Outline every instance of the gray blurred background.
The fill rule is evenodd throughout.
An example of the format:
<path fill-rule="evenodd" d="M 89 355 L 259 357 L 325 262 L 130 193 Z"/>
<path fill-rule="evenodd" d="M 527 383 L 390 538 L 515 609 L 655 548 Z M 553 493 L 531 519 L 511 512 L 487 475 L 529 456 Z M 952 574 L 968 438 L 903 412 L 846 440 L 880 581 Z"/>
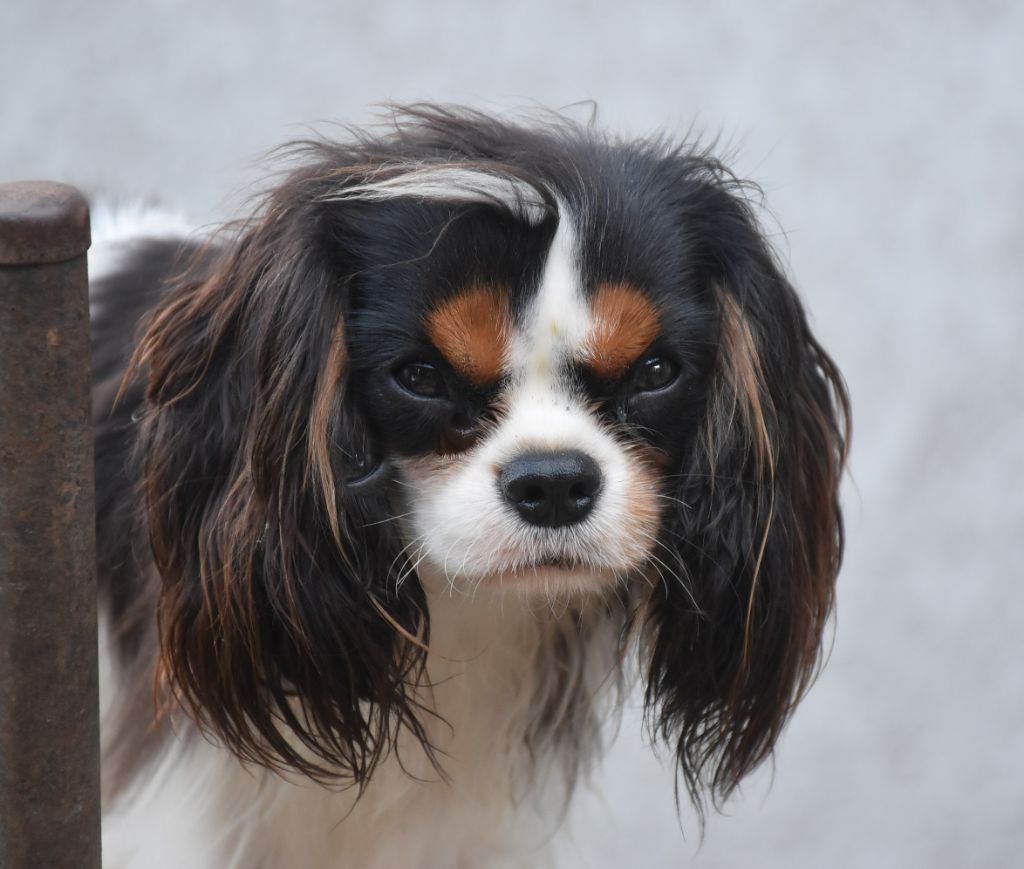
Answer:
<path fill-rule="evenodd" d="M 628 2 L 287 2 L 171 0 L 4 0 L 0 6 L 0 180 L 43 176 L 130 198 L 150 196 L 204 221 L 226 218 L 265 173 L 264 151 L 325 121 L 366 122 L 381 100 L 443 100 L 499 109 L 596 101 L 602 125 L 625 132 L 697 130 L 719 135 L 738 172 L 761 182 L 781 233 L 776 241 L 806 299 L 817 330 L 848 378 L 854 402 L 855 435 L 851 474 L 844 491 L 850 536 L 831 661 L 784 737 L 774 769 L 764 768 L 709 826 L 702 844 L 691 812 L 674 809 L 672 775 L 644 745 L 635 709 L 629 714 L 607 763 L 571 812 L 571 828 L 558 845 L 564 867 L 997 867 L 1020 866 L 1024 847 L 1024 304 L 1024 4 L 1018 2 Z"/>

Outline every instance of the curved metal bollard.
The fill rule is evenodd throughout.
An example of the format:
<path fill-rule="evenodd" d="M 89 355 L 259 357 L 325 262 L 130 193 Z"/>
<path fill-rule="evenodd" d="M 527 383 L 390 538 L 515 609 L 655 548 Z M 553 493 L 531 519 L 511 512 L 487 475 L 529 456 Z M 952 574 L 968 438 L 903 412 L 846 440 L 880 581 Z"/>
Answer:
<path fill-rule="evenodd" d="M 93 450 L 90 416 L 90 363 L 86 252 L 90 242 L 88 205 L 75 188 L 41 181 L 0 185 L 0 866 L 4 869 L 100 869 L 100 816 Z"/>

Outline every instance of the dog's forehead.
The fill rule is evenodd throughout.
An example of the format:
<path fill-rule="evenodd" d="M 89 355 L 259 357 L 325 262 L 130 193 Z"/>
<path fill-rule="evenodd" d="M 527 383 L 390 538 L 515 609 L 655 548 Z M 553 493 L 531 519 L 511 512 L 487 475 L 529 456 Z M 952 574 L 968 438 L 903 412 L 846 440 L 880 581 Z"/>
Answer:
<path fill-rule="evenodd" d="M 662 208 L 656 173 L 622 159 L 611 160 L 610 152 L 580 164 L 570 187 L 556 174 L 501 175 L 501 169 L 460 168 L 446 163 L 389 169 L 388 175 L 340 192 L 337 198 L 397 202 L 390 221 L 388 268 L 378 270 L 384 279 L 379 290 L 366 296 L 387 331 L 404 330 L 408 344 L 427 340 L 469 383 L 487 392 L 494 384 L 559 379 L 564 387 L 571 378 L 554 376 L 581 366 L 607 381 L 620 378 L 663 331 L 674 331 L 679 317 L 662 309 L 670 297 L 679 263 L 675 233 Z M 402 285 L 414 293 L 394 293 Z"/>
<path fill-rule="evenodd" d="M 614 379 L 622 375 L 660 333 L 661 319 L 655 303 L 636 281 L 594 275 L 593 260 L 584 265 L 584 244 L 576 217 L 561 203 L 557 227 L 541 256 L 540 268 L 524 270 L 529 286 L 515 288 L 510 277 L 468 281 L 434 304 L 427 316 L 427 335 L 449 363 L 472 383 L 483 388 L 506 375 L 520 381 L 552 381 L 567 362 L 584 365 L 603 378 Z"/>

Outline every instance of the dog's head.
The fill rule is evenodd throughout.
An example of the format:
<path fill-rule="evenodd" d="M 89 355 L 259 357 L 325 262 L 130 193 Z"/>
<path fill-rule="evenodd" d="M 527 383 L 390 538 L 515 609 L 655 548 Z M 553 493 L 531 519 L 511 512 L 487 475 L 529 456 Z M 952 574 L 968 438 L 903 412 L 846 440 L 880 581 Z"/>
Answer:
<path fill-rule="evenodd" d="M 160 585 L 162 660 L 171 685 L 195 715 L 244 758 L 364 782 L 400 727 L 426 739 L 414 689 L 429 641 L 429 597 L 433 593 L 627 599 L 640 638 L 651 719 L 677 751 L 687 786 L 725 794 L 768 752 L 814 669 L 841 555 L 842 532 L 837 492 L 845 451 L 848 404 L 838 371 L 810 333 L 801 305 L 766 244 L 741 185 L 707 154 L 657 143 L 614 142 L 565 123 L 532 130 L 470 113 L 412 112 L 385 138 L 306 146 L 307 161 L 270 194 L 261 212 L 176 286 L 151 319 L 136 359 L 148 369 L 148 410 L 139 433 L 150 531 Z"/>

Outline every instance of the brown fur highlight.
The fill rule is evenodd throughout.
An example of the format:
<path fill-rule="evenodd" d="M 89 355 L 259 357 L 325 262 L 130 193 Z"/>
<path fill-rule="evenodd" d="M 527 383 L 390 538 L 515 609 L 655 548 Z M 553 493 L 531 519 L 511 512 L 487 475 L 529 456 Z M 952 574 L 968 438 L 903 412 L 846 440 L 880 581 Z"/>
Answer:
<path fill-rule="evenodd" d="M 316 385 L 308 439 L 308 468 L 316 475 L 333 538 L 342 554 L 346 552 L 341 533 L 341 525 L 337 508 L 337 493 L 331 458 L 331 423 L 336 401 L 340 399 L 340 392 L 347 356 L 344 334 L 344 319 L 340 318 L 332 333 L 327 359 Z"/>
<path fill-rule="evenodd" d="M 721 308 L 721 345 L 722 373 L 726 379 L 731 402 L 727 412 L 730 417 L 737 409 L 741 415 L 743 428 L 749 435 L 756 459 L 758 472 L 770 479 L 774 474 L 773 448 L 766 423 L 766 403 L 770 404 L 771 398 L 765 389 L 762 365 L 751 330 L 734 298 L 726 293 L 718 292 Z"/>
<path fill-rule="evenodd" d="M 591 305 L 594 322 L 584 353 L 584 361 L 599 376 L 610 380 L 619 378 L 638 359 L 660 332 L 660 316 L 651 301 L 636 288 L 624 283 L 601 284 L 595 291 Z"/>
<path fill-rule="evenodd" d="M 455 369 L 477 387 L 486 387 L 500 378 L 511 332 L 511 314 L 505 292 L 496 288 L 478 284 L 447 300 L 428 316 L 428 333 L 433 343 Z"/>
<path fill-rule="evenodd" d="M 720 330 L 722 373 L 727 383 L 727 389 L 718 391 L 719 403 L 729 405 L 725 412 L 726 419 L 718 420 L 718 428 L 732 424 L 731 418 L 738 408 L 742 423 L 742 429 L 749 439 L 755 458 L 755 467 L 759 480 L 763 481 L 769 494 L 764 529 L 757 547 L 744 621 L 740 671 L 747 672 L 750 647 L 751 626 L 761 569 L 775 512 L 774 493 L 774 447 L 770 439 L 766 422 L 766 406 L 771 409 L 771 397 L 765 388 L 762 365 L 751 329 L 734 298 L 726 293 L 719 291 L 718 298 L 721 309 L 721 323 Z M 725 391 L 730 396 L 722 401 Z"/>

